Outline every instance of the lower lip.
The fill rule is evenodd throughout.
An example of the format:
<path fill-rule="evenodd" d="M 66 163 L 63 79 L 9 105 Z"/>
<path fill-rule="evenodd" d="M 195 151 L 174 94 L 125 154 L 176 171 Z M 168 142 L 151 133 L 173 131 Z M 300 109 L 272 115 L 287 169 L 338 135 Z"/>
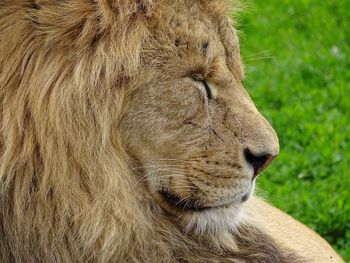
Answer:
<path fill-rule="evenodd" d="M 169 192 L 161 191 L 160 190 L 159 194 L 166 203 L 170 206 L 178 210 L 185 211 L 191 211 L 198 212 L 210 209 L 210 207 L 202 207 L 195 204 L 195 201 L 189 202 L 190 201 L 183 202 L 181 198 Z"/>
<path fill-rule="evenodd" d="M 232 203 L 225 204 L 216 206 L 200 206 L 192 205 L 189 203 L 187 201 L 185 205 L 178 200 L 182 199 L 177 196 L 167 192 L 158 192 L 159 194 L 166 203 L 173 208 L 174 208 L 181 211 L 188 212 L 188 211 L 193 212 L 200 212 L 209 210 L 213 209 L 224 208 L 228 208 Z M 247 195 L 247 198 L 249 198 L 249 195 Z"/>

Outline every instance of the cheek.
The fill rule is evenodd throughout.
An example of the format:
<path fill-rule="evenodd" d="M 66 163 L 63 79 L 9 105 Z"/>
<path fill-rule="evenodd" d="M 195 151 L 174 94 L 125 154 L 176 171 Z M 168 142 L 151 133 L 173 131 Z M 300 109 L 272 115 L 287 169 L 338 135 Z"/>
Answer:
<path fill-rule="evenodd" d="M 159 89 L 153 89 L 145 90 L 136 95 L 131 103 L 128 111 L 126 115 L 124 129 L 128 137 L 127 141 L 131 148 L 144 152 L 148 155 L 155 154 L 160 154 L 167 152 L 171 149 L 173 154 L 178 154 L 183 153 L 183 145 L 190 141 L 193 143 L 199 138 L 198 134 L 203 130 L 202 128 L 208 121 L 209 116 L 207 102 L 205 97 L 200 90 L 193 86 L 175 86 L 171 87 L 170 86 Z"/>
<path fill-rule="evenodd" d="M 165 118 L 168 126 L 172 126 L 179 127 L 179 125 L 186 121 L 195 119 L 200 118 L 207 114 L 207 103 L 205 97 L 199 89 L 192 85 L 175 85 L 171 86 L 169 83 L 169 86 L 166 86 L 159 90 L 154 91 L 154 99 L 151 105 L 155 108 L 157 113 L 163 118 Z"/>

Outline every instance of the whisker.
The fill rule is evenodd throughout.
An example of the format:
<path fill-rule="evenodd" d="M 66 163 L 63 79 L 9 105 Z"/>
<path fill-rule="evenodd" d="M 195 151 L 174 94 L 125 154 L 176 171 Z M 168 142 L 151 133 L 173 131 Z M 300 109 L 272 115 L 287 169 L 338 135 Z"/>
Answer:
<path fill-rule="evenodd" d="M 132 171 L 141 170 L 145 170 L 145 168 L 150 168 L 159 167 L 163 168 L 161 167 L 183 167 L 183 165 L 169 164 L 171 165 L 165 164 L 161 164 L 157 165 L 149 165 L 139 166 L 135 166 L 130 170 Z"/>
<path fill-rule="evenodd" d="M 156 174 L 158 175 L 159 178 L 163 178 L 169 175 L 166 174 L 157 174 L 157 173 L 161 171 L 169 172 L 173 174 L 174 176 L 174 171 L 178 177 L 179 175 L 184 176 L 186 176 L 183 174 L 183 170 L 175 169 L 168 169 L 160 168 L 162 169 L 157 169 L 148 173 L 147 173 L 140 178 L 137 182 L 137 184 L 146 179 L 147 179 L 148 176 L 152 174 Z M 150 178 L 154 179 L 158 177 L 157 176 L 154 175 Z"/>
<path fill-rule="evenodd" d="M 165 158 L 163 159 L 157 159 L 154 161 L 177 161 L 186 163 L 190 163 L 190 162 L 186 160 L 178 159 Z"/>
<path fill-rule="evenodd" d="M 159 168 L 161 169 L 157 169 L 149 172 L 145 174 L 140 178 L 139 179 L 136 183 L 137 185 L 141 180 L 142 182 L 145 178 L 153 173 L 155 173 L 153 174 L 157 173 L 161 171 L 174 172 L 182 172 L 182 170 L 180 170 L 176 171 L 175 169 L 171 169 Z"/>
<path fill-rule="evenodd" d="M 243 60 L 246 62 L 255 61 L 262 60 L 273 59 L 277 57 L 270 56 L 266 56 L 265 57 L 261 57 L 255 58 L 247 59 Z"/>
<path fill-rule="evenodd" d="M 185 196 L 185 197 L 180 199 L 176 204 L 177 205 L 182 203 L 186 200 L 187 200 L 184 206 L 188 206 L 186 205 L 191 201 L 190 197 L 191 199 L 191 195 L 189 195 Z"/>
<path fill-rule="evenodd" d="M 244 57 L 249 58 L 256 57 L 258 55 L 265 54 L 263 55 L 268 54 L 270 53 L 274 50 L 272 49 L 268 50 L 264 50 L 248 55 Z"/>

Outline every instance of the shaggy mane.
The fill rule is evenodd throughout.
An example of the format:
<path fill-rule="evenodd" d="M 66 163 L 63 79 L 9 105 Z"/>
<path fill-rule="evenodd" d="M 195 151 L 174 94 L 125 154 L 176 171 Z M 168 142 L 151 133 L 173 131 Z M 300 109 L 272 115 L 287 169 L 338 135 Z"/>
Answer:
<path fill-rule="evenodd" d="M 170 222 L 149 199 L 145 201 L 144 189 L 136 188 L 135 180 L 130 171 L 128 157 L 123 147 L 119 131 L 119 122 L 123 114 L 127 87 L 133 83 L 140 63 L 140 54 L 143 44 L 149 35 L 149 29 L 160 11 L 166 9 L 167 1 L 141 0 L 91 0 L 69 1 L 39 0 L 0 0 L 0 116 L 0 262 L 218 262 L 289 262 L 289 254 L 281 251 L 266 235 L 253 227 L 243 225 L 236 234 L 228 233 L 219 239 L 205 235 L 198 237 L 183 233 L 174 222 Z M 197 0 L 205 3 L 214 17 L 227 11 L 227 1 Z"/>

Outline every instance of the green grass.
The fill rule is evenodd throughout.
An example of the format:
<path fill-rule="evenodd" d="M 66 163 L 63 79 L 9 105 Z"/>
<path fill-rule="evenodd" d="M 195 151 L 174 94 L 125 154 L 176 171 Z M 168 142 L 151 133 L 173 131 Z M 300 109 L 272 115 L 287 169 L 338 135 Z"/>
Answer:
<path fill-rule="evenodd" d="M 262 195 L 267 196 L 272 203 L 315 230 L 328 240 L 347 262 L 350 262 L 350 10 L 350 0 L 283 0 L 274 0 L 258 1 L 250 1 L 250 5 L 241 17 L 239 23 L 242 52 L 246 67 L 246 76 L 245 85 L 260 110 L 269 120 L 274 127 L 280 138 L 281 152 L 279 156 L 267 171 L 265 171 L 258 181 L 258 186 Z"/>

